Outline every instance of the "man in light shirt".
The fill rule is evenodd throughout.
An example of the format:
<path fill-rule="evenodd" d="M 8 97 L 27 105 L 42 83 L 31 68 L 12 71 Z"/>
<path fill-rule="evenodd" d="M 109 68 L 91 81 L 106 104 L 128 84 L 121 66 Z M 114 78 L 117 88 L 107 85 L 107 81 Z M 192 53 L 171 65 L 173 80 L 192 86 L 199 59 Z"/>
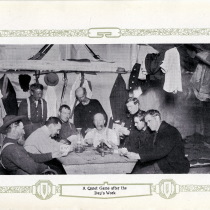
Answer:
<path fill-rule="evenodd" d="M 85 137 L 85 141 L 89 144 L 93 144 L 94 147 L 96 147 L 102 142 L 103 142 L 110 148 L 117 148 L 118 144 L 119 146 L 119 141 L 117 135 L 114 130 L 110 129 L 104 126 L 106 122 L 104 114 L 100 113 L 96 113 L 93 118 L 93 122 L 95 126 L 95 128 L 91 130 L 87 133 Z"/>
<path fill-rule="evenodd" d="M 73 147 L 70 145 L 66 145 L 62 143 L 58 142 L 51 138 L 54 137 L 57 133 L 58 135 L 61 128 L 61 122 L 59 118 L 55 117 L 51 117 L 46 121 L 45 125 L 35 131 L 27 138 L 25 142 L 24 147 L 27 151 L 33 154 L 42 154 L 42 156 L 39 156 L 39 162 L 43 162 L 48 165 L 52 168 L 51 166 L 55 166 L 58 167 L 58 170 L 54 169 L 59 173 L 63 174 L 65 172 L 60 162 L 53 158 L 52 154 L 56 153 L 58 154 L 56 158 L 58 158 L 62 156 L 66 156 L 70 151 L 73 151 Z"/>

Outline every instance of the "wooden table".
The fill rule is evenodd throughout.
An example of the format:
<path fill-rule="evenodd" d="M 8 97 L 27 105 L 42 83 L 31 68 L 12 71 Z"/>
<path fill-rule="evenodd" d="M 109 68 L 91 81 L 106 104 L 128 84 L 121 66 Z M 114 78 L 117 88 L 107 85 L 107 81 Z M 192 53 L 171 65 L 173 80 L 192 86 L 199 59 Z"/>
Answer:
<path fill-rule="evenodd" d="M 131 160 L 125 157 L 118 154 L 110 154 L 112 153 L 106 154 L 103 158 L 101 155 L 96 149 L 91 147 L 87 147 L 85 151 L 81 153 L 77 153 L 73 152 L 69 154 L 65 157 L 59 158 L 59 161 L 62 163 L 65 170 L 67 174 L 122 174 L 131 173 L 137 161 L 138 160 Z"/>

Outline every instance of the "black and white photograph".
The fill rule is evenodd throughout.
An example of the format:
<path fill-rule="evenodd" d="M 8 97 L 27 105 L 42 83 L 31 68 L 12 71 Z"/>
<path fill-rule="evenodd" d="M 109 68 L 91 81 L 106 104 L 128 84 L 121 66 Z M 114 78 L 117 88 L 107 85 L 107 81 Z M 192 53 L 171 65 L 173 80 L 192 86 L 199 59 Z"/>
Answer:
<path fill-rule="evenodd" d="M 199 209 L 206 210 L 210 208 L 208 200 L 210 189 L 210 87 L 209 83 L 210 71 L 210 2 L 205 0 L 179 0 L 175 1 L 157 0 L 114 0 L 82 1 L 66 0 L 60 1 L 52 0 L 32 1 L 18 0 L 8 1 L 0 0 L 0 185 L 0 209 L 9 210 L 36 209 L 61 210 L 98 210 L 113 209 L 117 210 L 134 209 L 156 210 L 163 209 Z"/>
<path fill-rule="evenodd" d="M 164 174 L 210 173 L 210 87 L 209 83 L 210 73 L 210 44 L 46 44 L 44 45 L 0 45 L 0 57 L 1 77 L 0 81 L 1 95 L 1 174 L 9 175 L 32 174 Z"/>

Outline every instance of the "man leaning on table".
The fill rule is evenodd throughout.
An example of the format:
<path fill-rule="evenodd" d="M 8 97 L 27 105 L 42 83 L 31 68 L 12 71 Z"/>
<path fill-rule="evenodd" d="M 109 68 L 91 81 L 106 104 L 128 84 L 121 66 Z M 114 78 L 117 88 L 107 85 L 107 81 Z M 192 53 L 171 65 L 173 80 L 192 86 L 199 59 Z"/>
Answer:
<path fill-rule="evenodd" d="M 24 147 L 27 151 L 33 154 L 42 154 L 42 158 L 39 158 L 39 162 L 43 162 L 48 165 L 53 169 L 57 171 L 58 174 L 65 174 L 65 169 L 64 171 L 62 164 L 55 158 L 58 158 L 62 156 L 66 156 L 69 152 L 73 151 L 73 147 L 71 145 L 67 145 L 56 141 L 51 137 L 54 137 L 57 133 L 58 135 L 61 128 L 61 123 L 62 123 L 60 119 L 56 117 L 51 117 L 46 121 L 45 125 L 35 131 L 27 138 L 25 142 Z M 54 159 L 53 154 L 57 154 Z"/>
<path fill-rule="evenodd" d="M 185 156 L 184 149 L 184 143 L 182 139 L 181 135 L 177 129 L 166 122 L 161 120 L 161 116 L 158 110 L 150 110 L 146 112 L 145 121 L 150 129 L 156 132 L 153 141 L 153 146 L 150 150 L 146 152 L 139 149 L 139 154 L 131 152 L 124 151 L 125 155 L 132 159 L 140 159 L 141 163 L 149 162 L 153 162 L 148 172 L 147 173 L 155 174 L 158 173 L 165 173 L 167 174 L 172 173 L 176 174 L 181 173 L 188 173 L 190 165 L 188 160 Z"/>

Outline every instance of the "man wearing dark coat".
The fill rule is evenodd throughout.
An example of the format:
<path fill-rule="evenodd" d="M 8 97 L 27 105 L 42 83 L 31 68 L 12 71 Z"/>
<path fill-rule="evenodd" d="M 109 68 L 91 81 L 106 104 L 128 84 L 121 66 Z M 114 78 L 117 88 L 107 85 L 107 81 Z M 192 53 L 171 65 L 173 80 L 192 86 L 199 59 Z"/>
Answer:
<path fill-rule="evenodd" d="M 151 131 L 148 127 L 145 121 L 145 116 L 146 112 L 141 110 L 139 110 L 134 116 L 134 122 L 136 129 L 137 127 L 138 132 L 136 135 L 131 138 L 130 139 L 125 146 L 126 149 L 130 152 L 139 153 L 140 150 L 142 153 L 146 153 L 150 151 L 153 147 L 154 132 Z M 136 164 L 132 172 L 132 173 L 139 174 L 144 174 L 150 166 L 153 163 L 146 163 L 144 164 L 139 160 Z"/>
<path fill-rule="evenodd" d="M 94 128 L 93 120 L 93 116 L 97 113 L 101 113 L 104 114 L 106 122 L 108 118 L 107 115 L 99 101 L 95 99 L 91 99 L 87 98 L 87 96 L 86 89 L 82 87 L 79 87 L 75 92 L 77 99 L 80 103 L 75 107 L 74 114 L 74 124 L 76 127 L 77 128 L 82 128 L 82 130 L 81 132 L 84 137 L 88 130 L 88 129 L 93 128 Z"/>
<path fill-rule="evenodd" d="M 181 135 L 177 129 L 171 125 L 166 122 L 161 120 L 161 116 L 158 110 L 150 110 L 146 112 L 145 121 L 150 129 L 156 132 L 153 142 L 153 146 L 151 150 L 145 152 L 143 149 L 143 151 L 139 150 L 139 154 L 130 152 L 126 155 L 130 158 L 139 159 L 143 163 L 154 161 L 153 167 L 150 167 L 150 173 L 164 173 L 168 174 L 173 173 L 173 174 L 184 173 L 188 173 L 189 171 L 190 165 L 188 160 L 185 156 L 184 149 L 184 143 L 182 139 Z"/>
<path fill-rule="evenodd" d="M 121 147 L 127 147 L 130 143 L 138 134 L 139 133 L 135 126 L 134 121 L 134 116 L 139 110 L 139 100 L 137 98 L 131 97 L 127 99 L 126 103 L 126 107 L 128 111 L 128 112 L 125 118 L 121 120 L 124 122 L 124 127 L 127 128 L 123 130 L 121 136 Z"/>

